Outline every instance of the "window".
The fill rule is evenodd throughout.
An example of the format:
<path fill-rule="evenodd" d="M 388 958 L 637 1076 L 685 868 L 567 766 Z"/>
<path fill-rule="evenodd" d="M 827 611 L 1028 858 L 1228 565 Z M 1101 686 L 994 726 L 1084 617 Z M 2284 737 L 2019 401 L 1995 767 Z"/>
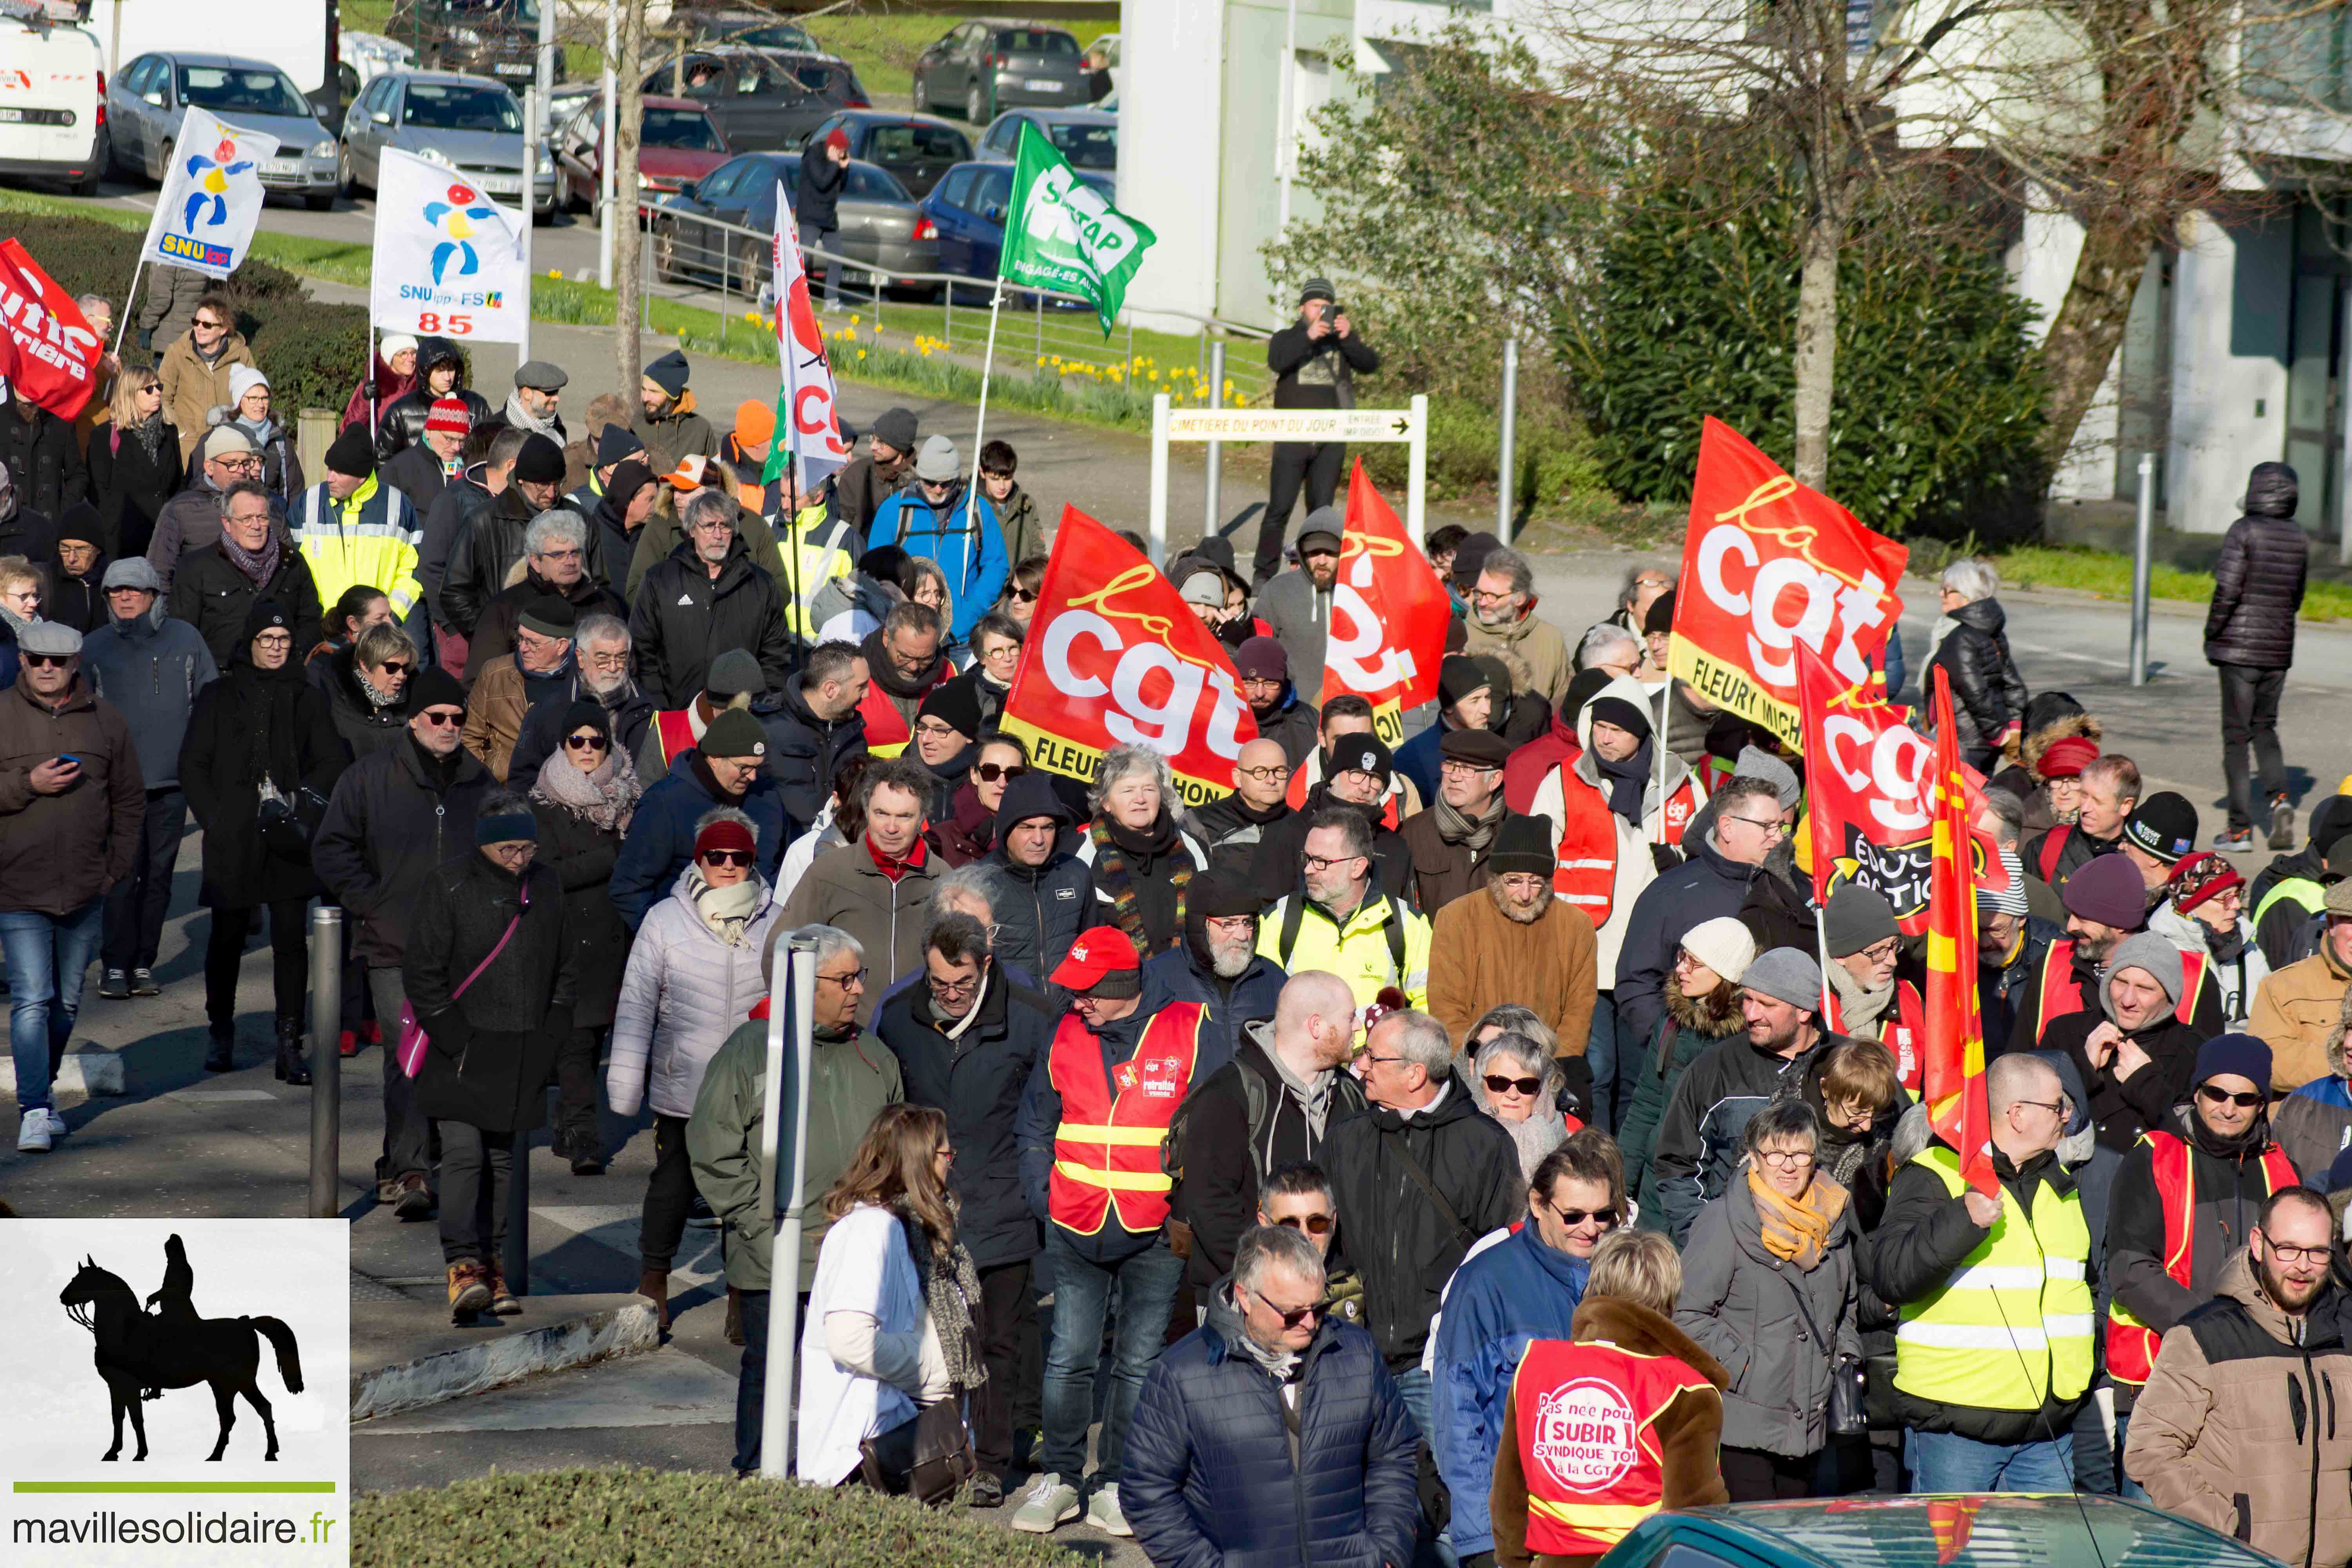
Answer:
<path fill-rule="evenodd" d="M 885 124 L 870 127 L 861 157 L 885 165 L 923 163 L 957 163 L 971 159 L 971 145 L 961 133 L 948 127 L 919 124 Z"/>
<path fill-rule="evenodd" d="M 991 221 L 1001 222 L 1009 201 L 1013 170 L 1001 164 L 982 172 L 982 175 L 975 190 L 971 208 Z"/>
<path fill-rule="evenodd" d="M 1076 59 L 1080 53 L 1075 39 L 1070 34 L 1056 30 L 1035 28 L 1011 28 L 997 32 L 995 43 L 998 52 L 1038 56 L 1056 56 Z"/>
<path fill-rule="evenodd" d="M 122 86 L 134 96 L 142 95 L 163 75 L 162 63 L 157 58 L 150 56 L 136 61 L 122 79 Z"/>
<path fill-rule="evenodd" d="M 311 108 L 283 74 L 271 67 L 240 68 L 182 66 L 178 73 L 179 97 L 210 111 L 312 119 Z"/>
<path fill-rule="evenodd" d="M 812 52 L 818 52 L 818 47 L 809 34 L 800 26 L 786 22 L 754 27 L 729 35 L 728 41 L 754 47 Z"/>
<path fill-rule="evenodd" d="M 907 202 L 912 199 L 902 184 L 887 171 L 871 165 L 853 163 L 848 169 L 845 194 L 848 197 L 878 201 Z"/>
<path fill-rule="evenodd" d="M 1053 144 L 1074 166 L 1083 169 L 1115 169 L 1117 165 L 1117 128 L 1115 124 L 1086 124 L 1062 122 L 1046 127 Z"/>
<path fill-rule="evenodd" d="M 523 129 L 522 116 L 511 94 L 503 89 L 412 80 L 404 96 L 400 123 L 430 130 L 520 134 Z"/>
<path fill-rule="evenodd" d="M 971 205 L 969 196 L 981 174 L 978 169 L 960 168 L 951 173 L 941 184 L 939 194 L 941 204 L 952 207 L 968 210 Z"/>
<path fill-rule="evenodd" d="M 725 151 L 724 147 L 705 112 L 693 110 L 652 108 L 646 110 L 642 123 L 641 144 L 646 147 L 694 151 Z"/>
<path fill-rule="evenodd" d="M 740 159 L 723 165 L 698 184 L 697 199 L 706 204 L 731 195 L 748 174 L 759 165 L 754 159 Z"/>
<path fill-rule="evenodd" d="M 1015 147 L 1022 121 L 1017 117 L 1006 117 L 992 128 L 985 138 L 983 145 L 986 150 L 1000 153 L 1011 153 Z"/>

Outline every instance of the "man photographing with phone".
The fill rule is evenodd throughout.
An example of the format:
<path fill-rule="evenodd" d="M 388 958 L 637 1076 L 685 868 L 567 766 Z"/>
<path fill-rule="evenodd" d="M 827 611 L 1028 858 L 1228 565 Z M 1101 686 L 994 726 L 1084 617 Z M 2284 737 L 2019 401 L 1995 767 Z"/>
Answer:
<path fill-rule="evenodd" d="M 10 995 L 10 1033 L 20 1113 L 19 1152 L 47 1152 L 68 1129 L 52 1107 L 50 1087 L 79 1011 L 86 972 L 98 952 L 106 890 L 131 871 L 145 814 L 144 783 L 128 724 L 113 707 L 97 699 L 80 675 L 81 634 L 68 626 L 36 621 L 18 633 L 21 671 L 16 685 L 0 695 L 0 952 L 4 952 Z"/>
<path fill-rule="evenodd" d="M 1357 335 L 1331 282 L 1310 277 L 1302 287 L 1297 322 L 1272 336 L 1266 360 L 1276 377 L 1273 405 L 1277 408 L 1343 409 L 1356 406 L 1353 377 L 1378 370 L 1381 357 Z M 1289 519 L 1303 482 L 1308 512 L 1332 503 L 1343 467 L 1346 445 L 1336 442 L 1278 442 L 1274 445 L 1268 498 L 1253 563 L 1254 583 L 1263 585 L 1279 571 Z"/>

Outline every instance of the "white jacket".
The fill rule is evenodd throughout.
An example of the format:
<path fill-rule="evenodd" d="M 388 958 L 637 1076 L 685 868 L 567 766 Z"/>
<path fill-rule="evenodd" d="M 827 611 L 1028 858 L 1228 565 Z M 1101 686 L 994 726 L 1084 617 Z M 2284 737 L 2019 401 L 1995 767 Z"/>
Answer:
<path fill-rule="evenodd" d="M 861 1205 L 830 1226 L 821 1247 L 801 1338 L 796 1474 L 803 1483 L 832 1488 L 858 1468 L 861 1441 L 898 1426 L 917 1414 L 916 1394 L 932 1397 L 945 1385 L 944 1367 L 903 1226 L 887 1208 Z"/>
<path fill-rule="evenodd" d="M 2179 914 L 2168 897 L 2149 915 L 2148 929 L 2170 941 L 2181 952 L 2203 954 L 2217 984 L 2225 1026 L 2242 1031 L 2248 1021 L 2255 991 L 2273 971 L 2253 937 L 2252 925 L 2242 913 L 2237 926 L 2242 946 L 2237 958 L 2225 963 L 2211 957 L 2208 939 L 2210 930 L 2193 915 Z"/>
<path fill-rule="evenodd" d="M 705 924 L 687 891 L 693 867 L 681 872 L 670 894 L 647 912 L 631 949 L 615 1014 L 606 1092 L 615 1115 L 634 1116 L 648 1100 L 656 1115 L 690 1117 L 708 1063 L 765 992 L 761 958 L 767 934 L 781 914 L 772 889 L 761 880 L 762 893 L 740 946 L 730 948 Z"/>

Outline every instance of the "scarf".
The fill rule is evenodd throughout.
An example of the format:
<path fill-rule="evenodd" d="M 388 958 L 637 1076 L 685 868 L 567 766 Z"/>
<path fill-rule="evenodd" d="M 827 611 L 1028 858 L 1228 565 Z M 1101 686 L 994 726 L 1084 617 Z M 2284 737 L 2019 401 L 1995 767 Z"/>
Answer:
<path fill-rule="evenodd" d="M 1748 1173 L 1748 1187 L 1761 1223 L 1761 1244 L 1771 1256 L 1810 1272 L 1820 1264 L 1830 1229 L 1850 1200 L 1846 1189 L 1817 1174 L 1801 1200 L 1789 1200 L 1768 1185 L 1760 1170 L 1751 1164 Z"/>
<path fill-rule="evenodd" d="M 922 869 L 929 856 L 925 841 L 919 836 L 904 858 L 895 858 L 882 853 L 868 836 L 863 840 L 876 867 L 895 885 L 910 871 Z"/>
<path fill-rule="evenodd" d="M 402 700 L 402 696 L 383 691 L 368 679 L 363 670 L 354 660 L 352 668 L 352 677 L 373 709 L 380 710 L 392 707 Z"/>
<path fill-rule="evenodd" d="M 766 891 L 764 881 L 755 874 L 738 884 L 722 888 L 710 886 L 698 865 L 690 863 L 688 871 L 688 895 L 706 926 L 728 947 L 742 946 L 747 928 Z M 541 769 L 544 775 L 554 769 Z"/>
<path fill-rule="evenodd" d="M 1882 1039 L 1884 1020 L 1891 1010 L 1897 986 L 1892 974 L 1885 985 L 1877 990 L 1864 990 L 1850 974 L 1843 964 L 1832 960 L 1825 971 L 1839 1005 L 1840 1032 L 1851 1037 L 1876 1041 Z"/>
<path fill-rule="evenodd" d="M 1432 803 L 1441 840 L 1446 844 L 1466 846 L 1475 856 L 1484 853 L 1492 842 L 1507 810 L 1505 799 L 1498 794 L 1490 803 L 1489 808 L 1483 816 L 1473 821 L 1440 795 Z"/>
<path fill-rule="evenodd" d="M 37 621 L 39 617 L 26 618 L 17 615 L 4 603 L 0 601 L 0 622 L 5 622 L 9 630 L 20 637 L 22 633 Z"/>
<path fill-rule="evenodd" d="M 151 463 L 160 461 L 164 419 L 160 409 L 156 414 L 129 426 L 129 432 L 137 441 L 142 450 Z"/>
<path fill-rule="evenodd" d="M 911 679 L 902 676 L 884 649 L 881 631 L 877 629 L 866 637 L 860 646 L 861 654 L 867 661 L 871 680 L 893 698 L 904 701 L 918 701 L 940 680 L 945 658 L 944 651 L 937 652 L 922 670 Z"/>
<path fill-rule="evenodd" d="M 240 574 L 258 588 L 264 586 L 277 574 L 280 563 L 282 541 L 277 527 L 273 524 L 267 537 L 265 547 L 257 555 L 240 547 L 224 527 L 218 542 L 222 553 Z"/>
<path fill-rule="evenodd" d="M 1166 855 L 1181 845 L 1172 817 L 1164 807 L 1149 831 L 1141 835 L 1098 816 L 1089 826 L 1088 836 L 1095 847 L 1094 879 L 1097 889 L 1110 895 L 1114 922 L 1130 939 L 1139 955 L 1149 956 L 1152 950 L 1137 896 L 1131 859 Z M 1188 855 L 1176 857 L 1169 879 L 1177 900 L 1177 925 L 1184 926 L 1184 895 L 1196 868 Z"/>
<path fill-rule="evenodd" d="M 1633 755 L 1622 762 L 1610 762 L 1594 750 L 1591 754 L 1608 792 L 1611 812 L 1640 829 L 1643 825 L 1644 795 L 1654 772 L 1655 761 L 1651 740 L 1644 739 Z"/>
<path fill-rule="evenodd" d="M 266 416 L 257 422 L 239 416 L 230 422 L 252 439 L 257 449 L 267 457 L 273 443 L 279 438 L 281 432 L 273 417 Z"/>
<path fill-rule="evenodd" d="M 505 422 L 509 427 L 520 428 L 546 436 L 561 444 L 561 439 L 553 417 L 543 419 L 535 418 L 524 412 L 519 392 L 509 395 L 504 409 Z"/>
<path fill-rule="evenodd" d="M 909 1241 L 929 1312 L 936 1330 L 950 1383 L 961 1392 L 979 1388 L 989 1377 L 980 1352 L 974 1319 L 982 1296 L 976 1268 L 967 1248 L 960 1240 L 950 1243 L 943 1268 L 938 1251 L 929 1244 L 929 1232 L 910 1211 L 893 1207 Z M 951 1214 L 959 1212 L 961 1205 L 952 1193 L 946 1197 Z"/>
<path fill-rule="evenodd" d="M 608 748 L 604 760 L 593 773 L 583 773 L 564 756 L 551 757 L 539 773 L 530 793 L 530 798 L 559 807 L 604 832 L 618 834 L 627 831 L 641 788 L 631 760 L 620 747 Z"/>
<path fill-rule="evenodd" d="M 919 995 L 913 1009 L 916 1021 L 930 1027 L 950 1041 L 960 1041 L 979 1019 L 993 978 L 993 966 L 982 973 L 979 988 L 967 1012 L 961 1017 L 951 1017 L 941 1010 L 928 984 L 919 984 Z"/>
<path fill-rule="evenodd" d="M 1282 1384 L 1289 1383 L 1295 1375 L 1303 1358 L 1302 1352 L 1261 1344 L 1244 1329 L 1234 1338 L 1233 1344 Z M 1238 1318 L 1242 1314 L 1242 1309 L 1232 1285 L 1229 1281 L 1225 1287 L 1227 1300 Z"/>

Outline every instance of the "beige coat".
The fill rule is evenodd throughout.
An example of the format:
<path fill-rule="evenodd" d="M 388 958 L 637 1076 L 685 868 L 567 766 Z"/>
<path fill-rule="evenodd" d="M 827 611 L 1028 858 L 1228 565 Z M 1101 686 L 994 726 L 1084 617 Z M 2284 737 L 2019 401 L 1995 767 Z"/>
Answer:
<path fill-rule="evenodd" d="M 178 431 L 183 462 L 186 462 L 198 438 L 206 432 L 211 409 L 230 404 L 229 372 L 236 364 L 257 364 L 242 334 L 233 329 L 226 335 L 218 357 L 207 367 L 195 353 L 191 334 L 174 340 L 163 353 L 157 372 L 163 391 L 165 416 Z"/>
<path fill-rule="evenodd" d="M 2271 973 L 2256 990 L 2247 1028 L 2271 1047 L 2273 1055 L 2273 1089 L 2284 1094 L 2330 1073 L 2326 1048 L 2328 1037 L 2338 1022 L 2350 977 L 2336 962 L 2323 940 L 2321 952 Z"/>
<path fill-rule="evenodd" d="M 1542 693 L 1549 706 L 1557 710 L 1574 674 L 1570 651 L 1558 627 L 1537 614 L 1537 606 L 1531 604 L 1520 620 L 1499 627 L 1486 627 L 1473 615 L 1465 621 L 1465 655 L 1514 654 L 1526 664 L 1529 677 L 1526 690 Z"/>
<path fill-rule="evenodd" d="M 946 864 L 936 853 L 927 853 L 923 866 L 902 875 L 895 884 L 879 868 L 863 838 L 819 854 L 786 901 L 782 920 L 788 928 L 820 922 L 840 928 L 859 940 L 868 973 L 857 1021 L 866 1026 L 879 998 L 898 978 L 922 967 L 922 934 L 927 923 L 926 905 Z"/>
<path fill-rule="evenodd" d="M 507 779 L 512 753 L 530 705 L 520 669 L 512 658 L 498 659 L 481 670 L 468 695 L 462 742 L 502 784 Z"/>
<path fill-rule="evenodd" d="M 1540 919 L 1529 925 L 1516 924 L 1499 911 L 1490 893 L 1483 889 L 1447 903 L 1433 922 L 1427 984 L 1428 1007 L 1459 1050 L 1476 1020 L 1494 1006 L 1510 1002 L 1530 1006 L 1555 1033 L 1561 1056 L 1584 1056 L 1595 1002 L 1595 934 L 1589 918 L 1574 906 L 1555 898 Z"/>

